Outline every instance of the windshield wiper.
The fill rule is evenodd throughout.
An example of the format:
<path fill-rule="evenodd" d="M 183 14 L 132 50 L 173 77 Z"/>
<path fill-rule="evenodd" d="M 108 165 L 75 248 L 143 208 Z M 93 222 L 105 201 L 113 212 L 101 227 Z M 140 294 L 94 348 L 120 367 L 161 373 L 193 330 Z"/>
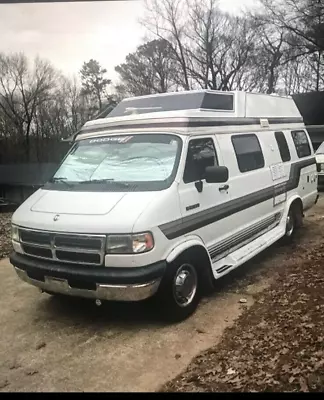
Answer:
<path fill-rule="evenodd" d="M 105 179 L 98 179 L 88 180 L 77 182 L 80 184 L 84 184 L 99 183 L 113 183 L 120 186 L 125 187 L 129 187 L 129 184 L 124 182 L 116 181 L 114 179 L 110 179 L 109 178 Z"/>
<path fill-rule="evenodd" d="M 61 182 L 68 186 L 68 187 L 72 187 L 72 186 L 68 181 L 67 183 L 67 178 L 63 177 L 54 177 L 48 182 L 53 183 L 57 183 Z"/>

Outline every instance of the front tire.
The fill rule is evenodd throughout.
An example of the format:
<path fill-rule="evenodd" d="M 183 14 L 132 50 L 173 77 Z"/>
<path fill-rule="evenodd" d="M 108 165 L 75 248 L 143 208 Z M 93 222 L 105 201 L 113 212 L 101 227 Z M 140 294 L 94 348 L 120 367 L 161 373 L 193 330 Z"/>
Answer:
<path fill-rule="evenodd" d="M 200 290 L 201 280 L 197 269 L 194 263 L 190 260 L 181 257 L 170 264 L 168 266 L 157 293 L 154 298 L 155 306 L 163 318 L 170 322 L 179 322 L 184 320 L 194 313 L 199 303 L 201 296 Z"/>

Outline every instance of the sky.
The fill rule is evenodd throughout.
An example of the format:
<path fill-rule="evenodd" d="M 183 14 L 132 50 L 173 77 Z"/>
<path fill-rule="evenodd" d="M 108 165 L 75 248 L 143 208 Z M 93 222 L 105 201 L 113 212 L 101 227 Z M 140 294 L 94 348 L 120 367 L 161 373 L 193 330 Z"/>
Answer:
<path fill-rule="evenodd" d="M 52 3 L 10 4 L 0 4 L 0 52 L 23 52 L 30 58 L 37 56 L 47 59 L 57 68 L 70 77 L 78 73 L 84 61 L 87 61 L 92 58 L 98 60 L 107 70 L 107 76 L 114 81 L 117 77 L 114 67 L 124 61 L 127 54 L 134 51 L 145 37 L 145 29 L 137 22 L 144 12 L 143 0 L 130 0 L 128 1 L 107 1 Z M 243 7 L 251 7 L 257 0 L 219 0 L 222 9 L 236 13 Z"/>

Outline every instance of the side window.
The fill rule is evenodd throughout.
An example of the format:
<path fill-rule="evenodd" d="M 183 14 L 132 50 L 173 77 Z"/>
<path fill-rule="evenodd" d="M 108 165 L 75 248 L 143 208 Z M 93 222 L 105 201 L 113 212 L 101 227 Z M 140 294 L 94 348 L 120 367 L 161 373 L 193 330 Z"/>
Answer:
<path fill-rule="evenodd" d="M 284 132 L 275 132 L 275 138 L 277 142 L 282 161 L 285 162 L 290 161 L 291 159 L 291 157 L 288 145 L 285 137 L 283 133 Z"/>
<path fill-rule="evenodd" d="M 240 172 L 246 172 L 258 169 L 263 168 L 265 164 L 263 155 L 261 147 L 258 139 L 256 135 L 252 134 L 246 135 L 238 135 L 232 136 L 232 142 L 236 155 L 238 165 Z"/>
<path fill-rule="evenodd" d="M 298 130 L 300 131 L 292 131 L 291 134 L 296 148 L 297 154 L 299 158 L 306 157 L 310 155 L 311 155 L 311 151 L 306 133 L 302 130 Z"/>
<path fill-rule="evenodd" d="M 184 183 L 196 182 L 205 178 L 205 168 L 208 166 L 213 166 L 218 164 L 217 156 L 212 138 L 203 138 L 201 139 L 194 139 L 190 140 L 188 147 L 188 151 L 186 161 L 183 179 Z"/>

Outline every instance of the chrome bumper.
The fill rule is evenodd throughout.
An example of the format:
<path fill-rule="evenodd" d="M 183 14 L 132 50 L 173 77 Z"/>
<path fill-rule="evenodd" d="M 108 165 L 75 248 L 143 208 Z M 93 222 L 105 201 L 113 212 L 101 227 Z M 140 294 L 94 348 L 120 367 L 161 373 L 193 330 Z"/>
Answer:
<path fill-rule="evenodd" d="M 71 287 L 67 280 L 49 277 L 45 276 L 44 282 L 30 278 L 24 270 L 15 267 L 15 270 L 20 279 L 45 291 L 78 297 L 114 301 L 140 301 L 149 298 L 155 294 L 159 286 L 161 279 L 154 280 L 154 281 L 142 284 L 114 285 L 100 284 L 96 284 L 96 290 L 80 289 Z"/>

